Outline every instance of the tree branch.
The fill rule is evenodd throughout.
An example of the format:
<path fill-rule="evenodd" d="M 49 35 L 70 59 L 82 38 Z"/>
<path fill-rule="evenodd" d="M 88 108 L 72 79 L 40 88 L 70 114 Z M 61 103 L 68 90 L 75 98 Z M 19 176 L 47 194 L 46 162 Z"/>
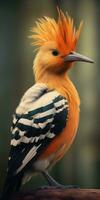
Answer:
<path fill-rule="evenodd" d="M 52 188 L 43 189 L 39 189 L 39 188 L 33 191 L 20 193 L 16 195 L 11 199 L 14 200 L 100 200 L 100 189 L 57 189 L 52 187 Z"/>

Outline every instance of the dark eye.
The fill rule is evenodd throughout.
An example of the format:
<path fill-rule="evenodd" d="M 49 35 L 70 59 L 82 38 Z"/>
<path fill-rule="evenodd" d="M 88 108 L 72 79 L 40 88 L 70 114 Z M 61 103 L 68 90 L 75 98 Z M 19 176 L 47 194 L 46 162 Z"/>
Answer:
<path fill-rule="evenodd" d="M 59 55 L 59 52 L 56 50 L 54 50 L 53 49 L 52 54 L 55 56 Z"/>

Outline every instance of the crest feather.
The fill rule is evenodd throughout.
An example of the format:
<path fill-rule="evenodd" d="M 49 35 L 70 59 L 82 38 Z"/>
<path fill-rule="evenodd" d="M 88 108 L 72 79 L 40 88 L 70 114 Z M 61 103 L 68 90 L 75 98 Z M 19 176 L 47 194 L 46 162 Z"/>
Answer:
<path fill-rule="evenodd" d="M 48 17 L 45 16 L 45 17 L 38 19 L 38 21 L 36 23 L 36 27 L 33 27 L 32 30 L 33 34 L 32 34 L 31 38 L 34 39 L 33 43 L 31 44 L 40 47 L 44 45 L 46 44 L 44 43 L 51 41 L 55 41 L 60 49 L 62 48 L 63 52 L 64 50 L 71 51 L 75 49 L 79 37 L 83 22 L 81 22 L 78 29 L 76 30 L 74 26 L 73 19 L 67 14 L 65 15 L 59 8 L 58 11 L 58 20 L 56 21 L 55 19 Z"/>

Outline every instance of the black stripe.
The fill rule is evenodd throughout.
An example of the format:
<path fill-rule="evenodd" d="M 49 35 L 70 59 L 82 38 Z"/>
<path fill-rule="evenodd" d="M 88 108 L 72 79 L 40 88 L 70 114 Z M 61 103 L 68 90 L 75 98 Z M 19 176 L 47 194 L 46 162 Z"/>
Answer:
<path fill-rule="evenodd" d="M 31 128 L 31 126 L 22 124 L 23 123 L 18 123 L 17 126 L 21 131 L 29 131 Z"/>
<path fill-rule="evenodd" d="M 64 99 L 66 99 L 62 96 L 61 95 L 57 96 L 54 100 L 54 103 L 58 102 Z"/>
<path fill-rule="evenodd" d="M 29 111 L 29 114 L 33 115 L 38 113 L 38 114 L 49 110 L 53 108 L 53 102 L 43 107 L 38 108 L 32 111 Z"/>
<path fill-rule="evenodd" d="M 15 133 L 11 135 L 11 139 L 13 139 L 17 140 L 21 138 L 21 136 L 19 134 L 20 130 L 19 132 L 19 128 L 16 132 L 15 130 Z"/>
<path fill-rule="evenodd" d="M 46 122 L 47 120 L 53 118 L 53 114 L 49 114 L 51 115 L 46 115 L 45 117 L 37 118 L 34 119 L 34 122 L 35 124 L 42 123 Z"/>
<path fill-rule="evenodd" d="M 55 135 L 57 135 L 63 130 L 66 125 L 66 120 L 64 119 L 67 119 L 68 111 L 65 109 L 55 115 L 54 118 L 53 123 L 55 126 L 51 128 L 51 132 L 54 132 Z"/>
<path fill-rule="evenodd" d="M 42 130 L 40 127 L 37 129 L 36 129 L 32 127 L 30 131 L 25 133 L 25 136 L 29 138 L 30 137 L 40 136 L 41 134 L 45 134 L 49 131 L 51 127 L 51 123 L 50 123 L 46 124 L 46 125 Z"/>

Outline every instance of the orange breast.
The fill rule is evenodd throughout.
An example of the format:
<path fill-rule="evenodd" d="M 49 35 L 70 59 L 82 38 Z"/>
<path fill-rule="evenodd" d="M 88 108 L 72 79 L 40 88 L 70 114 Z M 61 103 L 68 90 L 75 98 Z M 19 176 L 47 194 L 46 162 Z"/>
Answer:
<path fill-rule="evenodd" d="M 52 155 L 55 155 L 53 156 L 56 161 L 60 159 L 61 159 L 72 143 L 75 137 L 77 131 L 79 120 L 79 109 L 78 105 L 75 104 L 70 102 L 69 107 L 69 112 L 68 119 L 66 125 L 66 126 L 62 132 L 63 133 L 60 133 L 58 137 L 56 137 L 48 147 L 43 153 L 40 157 L 43 158 L 41 159 L 47 158 Z"/>

